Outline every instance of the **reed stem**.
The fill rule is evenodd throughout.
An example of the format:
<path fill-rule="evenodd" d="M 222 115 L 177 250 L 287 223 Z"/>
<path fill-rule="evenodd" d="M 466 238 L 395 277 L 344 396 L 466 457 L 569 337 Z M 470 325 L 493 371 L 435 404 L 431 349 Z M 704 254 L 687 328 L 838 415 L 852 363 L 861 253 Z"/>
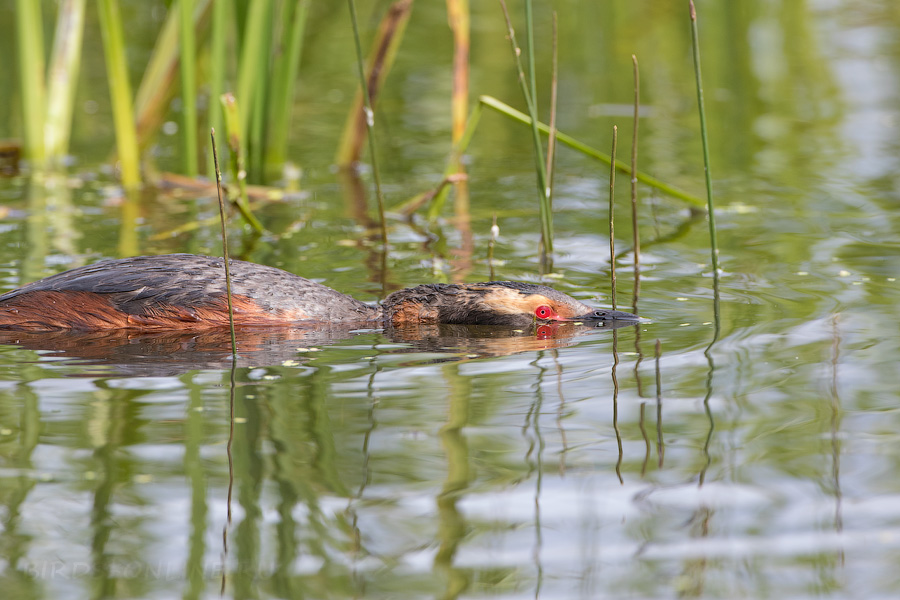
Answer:
<path fill-rule="evenodd" d="M 635 282 L 634 293 L 637 297 L 639 290 L 640 239 L 638 221 L 638 199 L 637 190 L 638 178 L 633 174 L 637 173 L 639 119 L 639 107 L 640 95 L 638 59 L 632 54 L 634 82 L 634 102 L 631 159 L 631 198 L 633 237 L 634 266 Z"/>
<path fill-rule="evenodd" d="M 514 31 L 505 2 L 500 0 L 504 14 L 520 85 L 530 117 L 529 123 L 531 125 L 538 186 L 540 220 L 543 245 L 543 255 L 552 255 L 553 251 L 552 228 L 552 215 L 549 204 L 549 196 L 546 171 L 542 145 L 538 125 L 539 121 L 536 102 L 532 92 L 534 85 L 533 76 L 531 83 L 527 81 L 520 58 L 521 50 L 516 40 Z M 526 0 L 526 15 L 527 23 L 531 25 L 531 0 Z M 533 40 L 533 31 L 527 31 L 527 37 Z M 530 43 L 531 67 L 533 67 L 533 54 Z"/>
<path fill-rule="evenodd" d="M 550 119 L 548 138 L 547 163 L 546 167 L 548 183 L 548 198 L 552 210 L 553 190 L 553 180 L 555 160 L 556 137 L 557 129 L 556 123 L 557 117 L 558 77 L 558 31 L 557 14 L 554 10 L 553 15 L 552 44 L 551 100 Z"/>
<path fill-rule="evenodd" d="M 197 122 L 196 77 L 196 50 L 195 31 L 193 15 L 194 7 L 194 0 L 179 0 L 181 54 L 180 58 L 182 93 L 183 136 L 185 157 L 185 174 L 191 177 L 196 177 L 198 173 Z"/>
<path fill-rule="evenodd" d="M 19 67 L 22 91 L 22 107 L 25 135 L 25 154 L 32 163 L 33 169 L 38 170 L 43 167 L 45 156 L 44 123 L 46 106 L 44 81 L 45 73 L 41 3 L 34 0 L 18 0 L 16 6 L 17 48 L 19 56 Z"/>
<path fill-rule="evenodd" d="M 48 158 L 55 166 L 59 165 L 68 151 L 75 95 L 80 67 L 85 8 L 86 0 L 62 0 L 59 5 L 57 21 L 47 79 L 47 106 L 46 125 L 44 129 L 45 150 Z"/>
<path fill-rule="evenodd" d="M 358 70 L 362 92 L 368 143 L 370 152 L 380 226 L 383 246 L 387 247 L 388 240 L 383 198 L 380 177 L 380 172 L 378 166 L 374 133 L 375 116 L 371 104 L 364 64 L 356 13 L 355 0 L 348 0 L 355 44 Z"/>
<path fill-rule="evenodd" d="M 695 78 L 697 90 L 704 164 L 707 195 L 707 206 L 711 253 L 714 278 L 718 279 L 719 268 L 718 259 L 718 251 L 713 199 L 707 129 L 702 83 L 700 59 L 698 26 L 696 9 L 693 0 L 689 0 L 692 38 L 692 44 Z"/>
<path fill-rule="evenodd" d="M 298 72 L 301 60 L 304 35 L 310 0 L 301 0 L 297 2 L 287 2 L 284 6 L 284 24 L 288 25 L 282 41 L 285 51 L 276 60 L 273 70 L 275 74 L 268 118 L 269 128 L 266 151 L 266 171 L 272 170 L 276 167 L 282 168 L 287 159 L 287 147 Z"/>
<path fill-rule="evenodd" d="M 226 55 L 227 43 L 228 17 L 231 4 L 230 0 L 213 0 L 210 51 L 209 98 L 208 105 L 208 124 L 212 130 L 221 129 L 223 124 L 222 111 L 222 105 L 218 100 L 224 92 L 227 54 Z M 215 162 L 210 154 L 207 162 L 215 175 Z"/>
<path fill-rule="evenodd" d="M 234 179 L 237 183 L 239 192 L 234 202 L 244 218 L 258 234 L 265 230 L 250 209 L 247 195 L 246 172 L 243 151 L 242 131 L 240 127 L 240 109 L 237 101 L 232 94 L 226 93 L 221 97 L 226 133 L 227 144 L 231 154 L 231 168 Z"/>
<path fill-rule="evenodd" d="M 348 114 L 334 162 L 341 168 L 349 168 L 359 161 L 369 132 L 368 115 L 373 113 L 366 112 L 366 100 L 368 100 L 369 108 L 373 108 L 395 59 L 411 14 L 413 0 L 395 0 L 390 6 L 380 23 L 371 44 L 368 58 L 365 64 L 365 87 L 368 92 L 365 98 L 362 92 L 364 85 L 359 88 Z"/>
<path fill-rule="evenodd" d="M 452 133 L 452 141 L 454 145 L 458 143 L 465 131 L 468 112 L 469 82 L 470 24 L 470 15 L 469 0 L 447 0 L 447 7 L 448 17 L 454 40 L 453 76 L 453 87 L 451 101 Z M 461 171 L 461 165 L 456 165 Z"/>
<path fill-rule="evenodd" d="M 226 214 L 222 191 L 222 178 L 218 163 L 215 136 L 215 130 L 211 128 L 210 133 L 211 137 L 212 153 L 216 178 L 216 185 L 220 216 L 223 254 L 226 282 L 226 293 L 231 340 L 232 352 L 233 357 L 237 356 L 236 336 L 235 331 L 230 266 L 230 262 L 227 242 L 226 219 Z"/>
<path fill-rule="evenodd" d="M 123 186 L 127 189 L 136 189 L 140 184 L 140 161 L 132 101 L 131 88 L 129 83 L 122 24 L 118 0 L 98 0 L 98 12 L 109 82 L 121 175 Z"/>
<path fill-rule="evenodd" d="M 637 179 L 641 182 L 655 188 L 692 206 L 699 208 L 705 208 L 705 202 L 700 198 L 642 172 L 637 172 Z M 571 148 L 608 165 L 612 163 L 610 156 L 586 144 L 567 134 L 557 131 L 556 138 L 559 142 Z M 491 96 L 484 95 L 479 98 L 479 103 L 521 123 L 531 126 L 532 118 Z M 618 159 L 615 163 L 617 171 L 630 175 L 632 171 L 628 165 Z M 541 133 L 549 134 L 549 126 L 538 121 L 538 128 Z"/>
<path fill-rule="evenodd" d="M 181 13 L 173 5 L 173 9 L 167 12 L 165 21 L 158 35 L 134 99 L 134 108 L 139 150 L 146 150 L 164 121 L 175 93 L 180 60 L 180 27 Z M 194 26 L 199 30 L 210 9 L 211 0 L 194 0 Z M 209 155 L 209 169 L 212 174 L 212 159 Z M 209 96 L 214 100 L 217 96 Z"/>
<path fill-rule="evenodd" d="M 608 209 L 609 217 L 609 235 L 610 257 L 611 293 L 611 304 L 614 311 L 617 307 L 616 294 L 616 270 L 615 266 L 616 260 L 614 238 L 614 211 L 615 173 L 616 170 L 614 165 L 617 145 L 617 127 L 613 126 L 611 157 L 609 182 L 609 205 Z"/>
<path fill-rule="evenodd" d="M 260 66 L 266 64 L 267 54 L 267 35 L 271 4 L 271 0 L 257 0 L 248 8 L 247 21 L 241 47 L 237 91 L 237 96 L 240 100 L 239 119 L 241 132 L 248 132 L 250 126 L 251 110 L 262 110 L 262 107 L 254 106 L 254 101 L 257 97 L 255 90 L 257 85 L 265 85 L 266 71 L 261 71 Z"/>

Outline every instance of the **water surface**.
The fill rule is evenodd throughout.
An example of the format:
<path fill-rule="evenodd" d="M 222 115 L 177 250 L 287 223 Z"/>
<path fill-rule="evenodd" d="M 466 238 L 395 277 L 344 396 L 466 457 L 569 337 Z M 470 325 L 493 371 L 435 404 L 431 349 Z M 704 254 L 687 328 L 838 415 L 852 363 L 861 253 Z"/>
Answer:
<path fill-rule="evenodd" d="M 241 358 L 233 371 L 225 334 L 4 336 L 0 341 L 0 570 L 6 598 L 343 597 L 668 598 L 888 598 L 900 591 L 900 454 L 897 365 L 900 361 L 900 261 L 897 164 L 900 13 L 893 2 L 875 0 L 840 6 L 834 3 L 699 3 L 721 257 L 720 318 L 716 324 L 706 223 L 677 201 L 641 185 L 641 284 L 637 310 L 651 321 L 626 329 L 492 330 L 447 327 L 410 333 L 332 328 L 240 332 Z M 300 192 L 259 210 L 269 233 L 254 242 L 233 221 L 230 232 L 236 254 L 292 271 L 373 303 L 391 289 L 431 281 L 482 281 L 491 277 L 486 258 L 492 216 L 499 217 L 495 278 L 540 281 L 535 183 L 529 131 L 489 112 L 484 115 L 467 157 L 470 205 L 446 208 L 438 228 L 392 216 L 387 270 L 371 237 L 371 180 L 337 175 L 330 166 L 355 81 L 346 10 L 320 7 L 313 12 L 292 133 L 292 155 L 303 171 Z M 0 181 L 5 216 L 0 227 L 0 281 L 4 289 L 104 257 L 172 252 L 219 253 L 217 223 L 178 233 L 185 222 L 216 217 L 215 200 L 148 191 L 133 205 L 104 165 L 114 144 L 99 38 L 87 36 L 70 178 L 49 187 L 23 176 Z M 647 172 L 700 195 L 704 186 L 685 8 L 645 2 L 555 2 L 560 21 L 560 128 L 600 148 L 608 147 L 613 123 L 619 126 L 620 153 L 630 145 L 631 53 L 642 65 L 641 166 Z M 379 148 L 389 208 L 438 183 L 449 148 L 450 37 L 443 3 L 418 3 L 378 108 Z M 586 302 L 608 306 L 607 167 L 562 148 L 555 177 L 556 276 L 547 281 Z M 522 107 L 500 13 L 492 3 L 473 3 L 472 89 Z M 634 303 L 627 177 L 618 178 L 619 307 Z M 163 13 L 134 6 L 133 77 L 141 72 Z M 537 2 L 541 104 L 548 106 L 549 5 Z M 163 135 L 153 152 L 156 169 L 180 170 L 178 135 Z M 0 136 L 18 135 L 18 106 L 0 101 Z M 360 14 L 372 26 L 379 9 L 365 4 Z"/>

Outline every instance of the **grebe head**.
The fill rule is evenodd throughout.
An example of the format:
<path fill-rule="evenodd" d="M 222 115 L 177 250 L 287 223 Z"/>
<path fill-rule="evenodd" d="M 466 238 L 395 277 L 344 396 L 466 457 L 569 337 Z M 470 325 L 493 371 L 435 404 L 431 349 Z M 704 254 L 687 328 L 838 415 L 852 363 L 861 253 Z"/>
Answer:
<path fill-rule="evenodd" d="M 500 281 L 474 284 L 437 284 L 423 285 L 395 292 L 386 298 L 383 305 L 385 320 L 394 325 L 417 323 L 477 324 L 525 326 L 536 321 L 575 321 L 594 322 L 618 320 L 638 322 L 638 317 L 629 313 L 607 309 L 595 309 L 563 293 L 546 286 L 518 282 Z"/>

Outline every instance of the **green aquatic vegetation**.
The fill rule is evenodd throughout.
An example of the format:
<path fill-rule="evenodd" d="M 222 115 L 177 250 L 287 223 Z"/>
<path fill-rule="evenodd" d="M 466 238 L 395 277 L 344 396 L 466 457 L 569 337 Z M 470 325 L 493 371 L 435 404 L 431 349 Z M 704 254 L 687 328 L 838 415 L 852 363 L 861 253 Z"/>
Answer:
<path fill-rule="evenodd" d="M 98 8 L 112 104 L 122 182 L 126 189 L 135 189 L 141 184 L 140 161 L 131 92 L 126 63 L 126 56 L 121 15 L 117 0 L 98 0 Z"/>

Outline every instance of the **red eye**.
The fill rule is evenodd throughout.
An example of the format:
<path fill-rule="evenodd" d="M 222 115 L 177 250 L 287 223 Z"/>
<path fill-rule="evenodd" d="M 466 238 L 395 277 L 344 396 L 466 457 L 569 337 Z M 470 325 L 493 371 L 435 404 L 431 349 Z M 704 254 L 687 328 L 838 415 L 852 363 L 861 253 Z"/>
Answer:
<path fill-rule="evenodd" d="M 545 305 L 541 305 L 535 309 L 535 314 L 538 319 L 549 319 L 553 317 L 554 313 L 550 307 Z"/>
<path fill-rule="evenodd" d="M 536 328 L 535 334 L 536 338 L 541 340 L 548 339 L 553 337 L 556 329 L 556 325 L 543 324 Z"/>

